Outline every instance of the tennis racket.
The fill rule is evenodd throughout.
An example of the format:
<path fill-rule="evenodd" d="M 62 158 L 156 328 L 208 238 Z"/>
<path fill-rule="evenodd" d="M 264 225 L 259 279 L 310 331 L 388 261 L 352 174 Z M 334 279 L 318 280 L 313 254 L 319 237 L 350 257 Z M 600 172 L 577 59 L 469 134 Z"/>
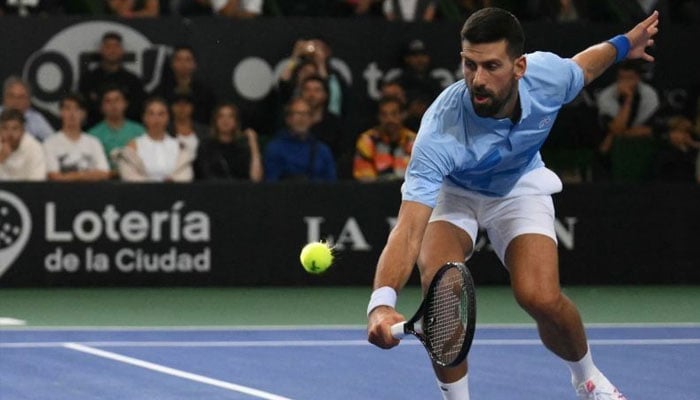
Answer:
<path fill-rule="evenodd" d="M 466 357 L 471 346 L 475 330 L 476 315 L 475 290 L 472 277 L 464 263 L 451 262 L 446 264 L 439 269 L 431 282 L 426 295 L 416 313 L 410 320 L 394 324 L 391 328 L 391 332 L 394 338 L 399 339 L 409 334 L 416 336 L 422 343 L 428 352 L 431 358 L 437 365 L 445 367 L 452 367 L 462 362 Z"/>

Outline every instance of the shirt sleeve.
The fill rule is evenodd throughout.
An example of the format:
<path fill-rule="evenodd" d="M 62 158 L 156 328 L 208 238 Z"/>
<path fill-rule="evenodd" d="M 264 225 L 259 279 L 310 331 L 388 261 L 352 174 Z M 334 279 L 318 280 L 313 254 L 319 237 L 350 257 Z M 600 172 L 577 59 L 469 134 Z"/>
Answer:
<path fill-rule="evenodd" d="M 45 156 L 40 144 L 36 143 L 28 154 L 28 160 L 27 164 L 28 172 L 27 179 L 33 181 L 42 181 L 46 180 L 46 176 L 47 172 Z"/>
<path fill-rule="evenodd" d="M 443 123 L 446 117 L 436 115 L 433 108 L 427 111 L 418 135 L 413 145 L 412 152 L 402 189 L 402 200 L 415 201 L 433 208 L 437 201 L 437 197 L 445 177 L 451 173 L 455 167 L 457 154 L 453 153 L 462 147 L 456 144 L 454 136 L 444 132 Z"/>
<path fill-rule="evenodd" d="M 49 140 L 43 143 L 44 155 L 45 153 L 46 169 L 47 173 L 56 172 L 60 172 L 57 156 L 54 149 L 54 141 Z"/>
<path fill-rule="evenodd" d="M 99 140 L 91 136 L 85 136 L 91 138 L 92 145 L 91 145 L 93 149 L 92 152 L 96 162 L 95 167 L 97 170 L 104 171 L 109 171 L 110 169 L 109 165 L 106 158 L 104 148 Z"/>
<path fill-rule="evenodd" d="M 584 76 L 582 68 L 570 58 L 562 58 L 554 53 L 546 52 L 535 52 L 527 55 L 527 76 L 539 83 L 535 86 L 546 92 L 539 98 L 550 100 L 554 104 L 565 104 L 574 100 L 583 88 L 585 84 Z"/>

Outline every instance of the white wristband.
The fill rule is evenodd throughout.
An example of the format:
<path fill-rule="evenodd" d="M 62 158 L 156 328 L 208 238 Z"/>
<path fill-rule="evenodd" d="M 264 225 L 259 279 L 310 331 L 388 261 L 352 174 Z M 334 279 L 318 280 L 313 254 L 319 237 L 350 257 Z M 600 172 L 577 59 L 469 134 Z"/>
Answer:
<path fill-rule="evenodd" d="M 383 286 L 373 291 L 371 295 L 370 301 L 368 305 L 367 312 L 368 317 L 373 309 L 380 306 L 389 306 L 395 308 L 397 300 L 397 294 L 395 290 L 391 287 L 387 286 Z"/>

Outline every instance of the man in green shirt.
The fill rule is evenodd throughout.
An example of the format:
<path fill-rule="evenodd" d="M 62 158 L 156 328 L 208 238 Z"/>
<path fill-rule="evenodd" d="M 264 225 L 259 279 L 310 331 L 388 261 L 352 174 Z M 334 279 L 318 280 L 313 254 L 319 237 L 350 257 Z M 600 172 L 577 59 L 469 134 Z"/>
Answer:
<path fill-rule="evenodd" d="M 125 115 L 128 104 L 123 90 L 117 86 L 111 86 L 102 93 L 101 104 L 101 109 L 104 119 L 89 130 L 88 133 L 94 136 L 102 143 L 109 161 L 112 174 L 116 177 L 116 164 L 110 159 L 110 153 L 115 149 L 124 147 L 128 142 L 144 133 L 145 131 L 144 127 L 139 123 L 126 119 Z"/>

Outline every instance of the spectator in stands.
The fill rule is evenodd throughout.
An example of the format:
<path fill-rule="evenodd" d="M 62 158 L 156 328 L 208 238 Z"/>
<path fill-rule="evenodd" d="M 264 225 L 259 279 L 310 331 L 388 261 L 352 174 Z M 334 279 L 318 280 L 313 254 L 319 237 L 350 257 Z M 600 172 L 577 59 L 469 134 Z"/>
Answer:
<path fill-rule="evenodd" d="M 695 182 L 696 162 L 700 146 L 700 142 L 693 137 L 693 123 L 688 119 L 682 116 L 674 116 L 669 119 L 666 135 L 662 139 L 662 144 L 656 159 L 655 168 L 654 172 L 656 180 L 678 182 Z"/>
<path fill-rule="evenodd" d="M 309 77 L 314 76 L 318 76 L 318 67 L 314 62 L 305 58 L 297 59 L 292 54 L 279 77 L 275 90 L 276 102 L 278 109 L 277 114 L 281 116 L 280 122 L 284 125 L 284 109 L 291 99 L 300 95 L 302 82 Z"/>
<path fill-rule="evenodd" d="M 62 123 L 61 130 L 47 139 L 43 144 L 47 167 L 47 175 L 49 180 L 62 181 L 97 181 L 110 179 L 110 171 L 103 147 L 98 139 L 82 131 L 82 125 L 87 115 L 83 98 L 79 94 L 71 93 L 60 99 L 60 115 Z"/>
<path fill-rule="evenodd" d="M 325 17 L 332 14 L 332 13 L 335 8 L 335 2 L 327 0 L 275 0 L 270 1 L 273 15 L 282 16 L 296 16 L 319 17 Z"/>
<path fill-rule="evenodd" d="M 445 19 L 456 21 L 461 23 L 467 19 L 472 14 L 482 8 L 492 6 L 492 0 L 447 0 L 441 2 L 441 17 Z"/>
<path fill-rule="evenodd" d="M 182 94 L 176 94 L 170 104 L 170 109 L 172 117 L 170 124 L 167 130 L 186 148 L 194 154 L 196 154 L 199 143 L 207 136 L 208 127 L 193 120 L 194 108 L 194 103 L 192 97 L 188 94 Z"/>
<path fill-rule="evenodd" d="M 175 0 L 172 7 L 174 13 L 186 16 L 213 15 L 238 19 L 245 19 L 259 17 L 263 12 L 263 0 Z"/>
<path fill-rule="evenodd" d="M 266 180 L 272 182 L 284 180 L 305 181 L 333 181 L 337 180 L 335 164 L 330 148 L 311 134 L 310 129 L 312 122 L 310 105 L 303 99 L 298 97 L 291 100 L 286 110 L 286 121 L 287 127 L 279 131 L 275 138 L 269 142 L 266 148 L 264 158 L 264 164 Z"/>
<path fill-rule="evenodd" d="M 186 45 L 178 45 L 174 49 L 170 59 L 170 68 L 166 70 L 159 86 L 155 89 L 154 94 L 165 99 L 169 102 L 172 103 L 176 95 L 189 95 L 192 100 L 194 108 L 193 119 L 201 124 L 207 125 L 213 108 L 216 103 L 216 97 L 211 89 L 196 75 L 197 67 L 197 59 L 193 48 Z"/>
<path fill-rule="evenodd" d="M 403 62 L 401 74 L 397 79 L 406 91 L 407 101 L 407 113 L 406 124 L 412 131 L 417 131 L 422 117 L 430 103 L 434 100 L 441 90 L 442 86 L 439 80 L 431 76 L 431 59 L 423 40 L 416 39 L 409 42 L 404 49 L 402 58 Z"/>
<path fill-rule="evenodd" d="M 641 79 L 641 65 L 635 60 L 627 60 L 618 65 L 616 82 L 603 89 L 598 96 L 597 105 L 602 126 L 606 131 L 606 135 L 599 147 L 600 153 L 608 159 L 610 177 L 616 181 L 642 181 L 647 180 L 651 177 L 652 167 L 656 149 L 656 145 L 653 133 L 653 118 L 659 108 L 659 97 L 655 89 Z"/>
<path fill-rule="evenodd" d="M 378 125 L 362 133 L 357 141 L 353 167 L 353 177 L 359 181 L 370 182 L 380 180 L 392 180 L 403 179 L 411 154 L 416 134 L 404 126 L 402 122 L 403 104 L 396 98 L 388 97 L 379 101 L 378 108 Z"/>
<path fill-rule="evenodd" d="M 55 130 L 41 113 L 32 107 L 31 102 L 31 94 L 28 83 L 18 76 L 12 75 L 5 80 L 3 86 L 3 98 L 2 107 L 0 107 L 0 111 L 7 108 L 17 109 L 23 113 L 25 120 L 25 129 L 36 138 L 40 141 L 42 141 L 54 134 Z"/>
<path fill-rule="evenodd" d="M 125 53 L 122 36 L 117 32 L 111 31 L 105 33 L 102 37 L 99 52 L 99 63 L 96 68 L 90 70 L 80 77 L 79 84 L 79 90 L 86 100 L 88 107 L 88 125 L 94 125 L 100 118 L 100 95 L 108 85 L 117 85 L 121 87 L 128 101 L 128 106 L 126 114 L 129 119 L 138 120 L 141 114 L 145 93 L 143 85 L 139 77 L 127 70 L 123 63 Z"/>
<path fill-rule="evenodd" d="M 382 82 L 380 89 L 380 99 L 387 98 L 394 98 L 398 100 L 402 103 L 402 107 L 405 107 L 407 103 L 406 91 L 399 81 L 395 80 L 391 80 Z"/>
<path fill-rule="evenodd" d="M 46 165 L 41 144 L 31 135 L 25 132 L 24 119 L 23 113 L 15 109 L 5 109 L 0 114 L 0 181 L 14 180 L 19 181 L 42 181 L 46 179 Z"/>
<path fill-rule="evenodd" d="M 558 22 L 571 22 L 581 20 L 588 19 L 588 0 L 532 0 L 527 2 L 530 9 L 530 14 L 537 17 L 537 19 Z"/>
<path fill-rule="evenodd" d="M 232 103 L 224 103 L 215 109 L 212 120 L 212 135 L 201 143 L 195 163 L 195 174 L 197 179 L 210 180 L 239 180 L 255 182 L 260 182 L 263 178 L 262 158 L 256 132 L 252 129 L 242 129 L 240 121 L 238 108 Z"/>
<path fill-rule="evenodd" d="M 7 15 L 17 15 L 25 17 L 31 15 L 40 15 L 44 16 L 49 15 L 58 15 L 63 13 L 63 5 L 61 0 L 25 0 L 21 1 L 13 0 L 0 0 L 0 16 Z"/>
<path fill-rule="evenodd" d="M 160 0 L 107 0 L 106 3 L 107 9 L 107 13 L 123 18 L 156 17 L 160 15 Z"/>
<path fill-rule="evenodd" d="M 329 97 L 328 97 L 327 108 L 329 112 L 342 118 L 346 111 L 348 101 L 349 89 L 343 80 L 342 75 L 331 66 L 330 62 L 332 54 L 332 50 L 326 41 L 319 38 L 315 38 L 307 40 L 300 39 L 296 41 L 287 65 L 280 77 L 280 83 L 286 82 L 287 83 L 302 82 L 304 77 L 299 77 L 299 68 L 303 67 L 310 73 L 312 68 L 305 65 L 311 63 L 316 67 L 313 73 L 327 81 Z"/>
<path fill-rule="evenodd" d="M 348 178 L 350 175 L 350 163 L 349 154 L 352 153 L 352 139 L 347 137 L 342 123 L 339 117 L 327 111 L 328 93 L 327 82 L 318 75 L 314 75 L 305 79 L 301 84 L 300 97 L 306 101 L 311 109 L 311 113 L 312 125 L 310 129 L 312 134 L 317 138 L 329 146 L 336 161 L 336 169 L 339 173 L 339 176 L 344 176 L 340 171 L 346 172 Z M 343 167 L 347 164 L 347 168 Z"/>
<path fill-rule="evenodd" d="M 116 154 L 116 158 L 121 178 L 125 181 L 136 182 L 190 182 L 193 178 L 192 163 L 194 159 L 194 154 L 183 146 L 174 138 L 167 133 L 167 127 L 169 122 L 168 105 L 165 99 L 154 97 L 146 100 L 144 107 L 143 123 L 146 129 L 145 133 L 132 141 L 124 148 Z"/>
<path fill-rule="evenodd" d="M 341 0 L 337 2 L 337 7 L 332 15 L 335 16 L 348 17 L 353 16 L 358 17 L 362 16 L 367 17 L 383 17 L 383 13 L 382 6 L 383 0 Z"/>
<path fill-rule="evenodd" d="M 386 19 L 390 21 L 425 22 L 432 22 L 435 18 L 438 1 L 434 0 L 383 0 L 383 11 Z"/>
<path fill-rule="evenodd" d="M 101 143 L 104 149 L 110 164 L 110 168 L 113 176 L 117 175 L 117 167 L 111 157 L 111 153 L 116 149 L 120 149 L 127 145 L 131 140 L 139 136 L 144 132 L 144 128 L 140 123 L 127 119 L 125 115 L 128 104 L 124 92 L 120 86 L 114 84 L 106 87 L 101 97 L 101 108 L 103 120 L 88 130 L 88 133 L 97 138 Z"/>

